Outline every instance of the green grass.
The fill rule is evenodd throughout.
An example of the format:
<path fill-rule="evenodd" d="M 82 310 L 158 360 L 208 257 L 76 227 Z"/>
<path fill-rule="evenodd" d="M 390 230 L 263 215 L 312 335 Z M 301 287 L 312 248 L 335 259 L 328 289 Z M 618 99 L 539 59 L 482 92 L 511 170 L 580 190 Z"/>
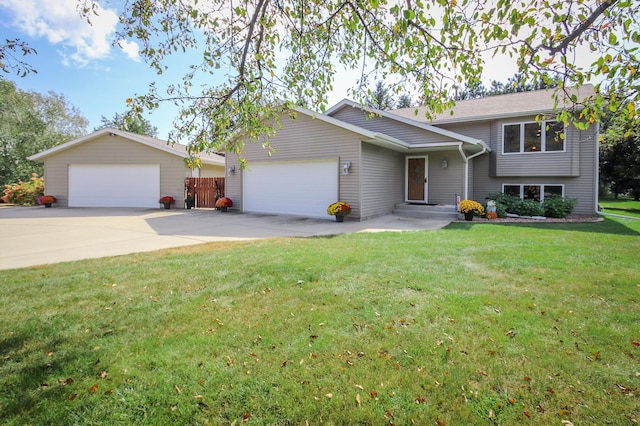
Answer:
<path fill-rule="evenodd" d="M 608 199 L 600 200 L 599 203 L 605 213 L 620 215 L 640 218 L 640 201 L 635 201 L 631 199 L 619 198 L 621 199 Z"/>
<path fill-rule="evenodd" d="M 636 424 L 640 419 L 640 221 L 608 220 L 600 223 L 513 225 L 454 223 L 444 230 L 407 233 L 352 234 L 326 238 L 268 240 L 246 243 L 218 243 L 166 251 L 0 272 L 3 305 L 0 315 L 0 425 L 97 424 L 258 424 L 273 425 L 334 424 L 559 425 L 564 419 L 577 424 Z"/>

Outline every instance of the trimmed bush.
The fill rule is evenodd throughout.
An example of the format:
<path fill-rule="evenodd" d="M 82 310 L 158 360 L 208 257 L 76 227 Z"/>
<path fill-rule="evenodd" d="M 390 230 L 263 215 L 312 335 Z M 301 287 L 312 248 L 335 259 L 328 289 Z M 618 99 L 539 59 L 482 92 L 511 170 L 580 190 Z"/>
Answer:
<path fill-rule="evenodd" d="M 545 198 L 542 204 L 545 216 L 549 217 L 558 218 L 566 218 L 573 210 L 577 204 L 577 199 L 570 198 L 557 196 L 544 197 Z"/>
<path fill-rule="evenodd" d="M 6 203 L 12 203 L 22 205 L 36 205 L 39 197 L 43 195 L 44 191 L 44 178 L 40 177 L 35 173 L 33 173 L 31 179 L 26 182 L 20 182 L 10 185 L 5 185 L 4 193 L 2 200 Z"/>
<path fill-rule="evenodd" d="M 530 199 L 525 200 L 519 200 L 519 201 L 515 209 L 514 213 L 520 216 L 544 216 L 544 209 L 540 202 Z"/>

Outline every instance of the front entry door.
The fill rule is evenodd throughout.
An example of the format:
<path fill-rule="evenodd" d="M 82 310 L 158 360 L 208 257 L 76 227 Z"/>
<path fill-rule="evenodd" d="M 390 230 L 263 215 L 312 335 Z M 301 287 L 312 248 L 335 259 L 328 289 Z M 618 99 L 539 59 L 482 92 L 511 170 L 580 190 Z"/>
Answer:
<path fill-rule="evenodd" d="M 428 199 L 428 156 L 422 156 L 420 157 L 407 157 L 406 166 L 407 172 L 406 201 L 409 202 L 426 203 Z"/>

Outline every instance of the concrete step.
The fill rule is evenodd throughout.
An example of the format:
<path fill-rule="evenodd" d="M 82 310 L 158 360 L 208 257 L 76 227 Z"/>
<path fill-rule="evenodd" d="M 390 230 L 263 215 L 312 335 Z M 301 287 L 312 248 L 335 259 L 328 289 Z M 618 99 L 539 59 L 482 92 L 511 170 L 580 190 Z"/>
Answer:
<path fill-rule="evenodd" d="M 401 203 L 395 205 L 393 213 L 400 216 L 431 219 L 435 219 L 454 220 L 458 219 L 458 213 L 457 213 L 454 205 L 433 205 L 415 204 Z"/>

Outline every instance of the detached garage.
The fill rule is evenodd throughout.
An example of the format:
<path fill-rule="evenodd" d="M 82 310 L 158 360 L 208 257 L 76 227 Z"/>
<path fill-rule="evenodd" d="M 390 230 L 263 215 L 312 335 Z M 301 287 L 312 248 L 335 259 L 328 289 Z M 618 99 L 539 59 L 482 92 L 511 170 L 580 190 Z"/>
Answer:
<path fill-rule="evenodd" d="M 176 206 L 184 206 L 184 189 L 185 179 L 199 173 L 207 176 L 216 177 L 225 175 L 224 157 L 216 154 L 201 156 L 202 168 L 195 173 L 188 167 L 184 160 L 188 156 L 185 147 L 181 145 L 168 145 L 165 141 L 115 129 L 103 129 L 89 135 L 66 143 L 34 155 L 29 160 L 44 161 L 45 177 L 45 193 L 56 196 L 58 206 L 79 207 L 121 207 L 158 208 L 160 196 L 168 195 L 176 198 Z"/>

